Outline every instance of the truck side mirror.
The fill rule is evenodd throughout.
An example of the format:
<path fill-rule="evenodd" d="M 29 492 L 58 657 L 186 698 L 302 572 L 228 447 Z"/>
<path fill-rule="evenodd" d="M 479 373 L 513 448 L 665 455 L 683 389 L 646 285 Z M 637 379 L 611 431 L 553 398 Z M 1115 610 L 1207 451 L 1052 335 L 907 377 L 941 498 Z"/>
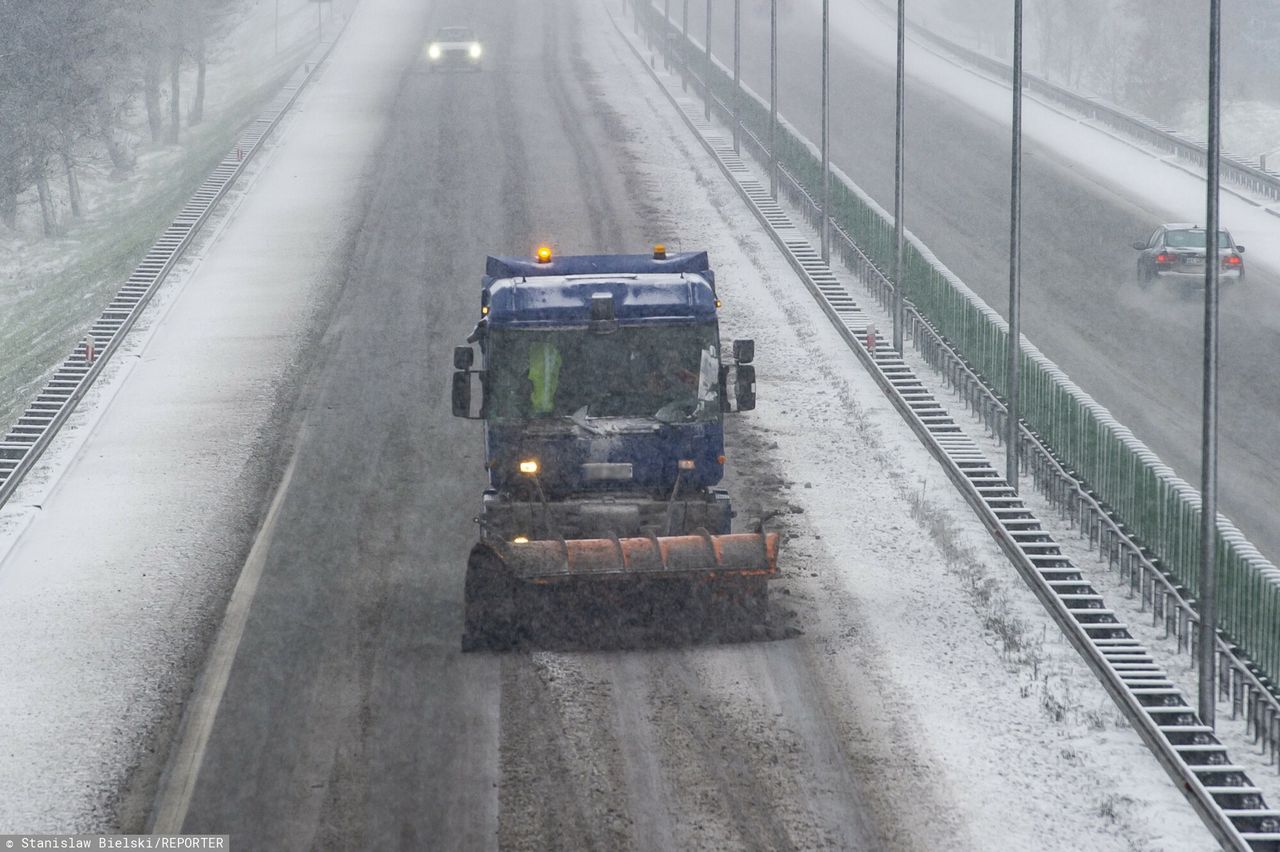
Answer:
<path fill-rule="evenodd" d="M 469 370 L 472 366 L 474 362 L 474 350 L 469 346 L 459 346 L 454 348 L 453 359 L 453 364 L 456 370 Z"/>
<path fill-rule="evenodd" d="M 453 374 L 452 383 L 452 414 L 456 417 L 471 418 L 471 372 L 464 370 L 459 370 Z"/>
<path fill-rule="evenodd" d="M 732 342 L 734 361 L 739 364 L 750 364 L 754 358 L 754 341 L 751 339 L 739 339 Z"/>
<path fill-rule="evenodd" d="M 756 404 L 756 393 L 755 388 L 756 374 L 753 366 L 741 365 L 736 368 L 735 395 L 738 411 L 749 411 L 754 409 Z"/>

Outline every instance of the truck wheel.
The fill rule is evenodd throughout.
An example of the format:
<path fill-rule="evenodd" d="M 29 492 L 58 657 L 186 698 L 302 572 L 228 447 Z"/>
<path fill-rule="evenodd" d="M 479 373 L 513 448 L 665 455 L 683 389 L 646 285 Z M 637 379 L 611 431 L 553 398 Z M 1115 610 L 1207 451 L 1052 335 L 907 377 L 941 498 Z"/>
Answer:
<path fill-rule="evenodd" d="M 521 634 L 521 621 L 518 608 L 519 598 L 517 584 L 510 576 L 505 565 L 492 549 L 482 544 L 477 544 L 469 557 L 464 589 L 465 603 L 462 651 L 493 650 L 509 650 L 518 644 Z"/>

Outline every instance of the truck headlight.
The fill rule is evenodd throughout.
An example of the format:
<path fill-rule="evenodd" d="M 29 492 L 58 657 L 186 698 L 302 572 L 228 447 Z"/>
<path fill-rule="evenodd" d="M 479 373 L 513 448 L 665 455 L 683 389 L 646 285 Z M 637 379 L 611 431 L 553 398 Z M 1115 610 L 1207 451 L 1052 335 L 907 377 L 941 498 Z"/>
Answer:
<path fill-rule="evenodd" d="M 480 43 L 472 43 L 469 48 L 469 55 L 471 59 L 479 59 L 482 53 L 482 49 Z"/>
<path fill-rule="evenodd" d="M 427 53 L 428 57 L 432 60 L 438 60 L 441 55 L 441 50 L 439 44 L 433 43 L 428 46 Z"/>
<path fill-rule="evenodd" d="M 532 476 L 537 474 L 539 470 L 539 465 L 537 460 L 532 459 L 519 462 L 519 471 L 523 474 Z"/>

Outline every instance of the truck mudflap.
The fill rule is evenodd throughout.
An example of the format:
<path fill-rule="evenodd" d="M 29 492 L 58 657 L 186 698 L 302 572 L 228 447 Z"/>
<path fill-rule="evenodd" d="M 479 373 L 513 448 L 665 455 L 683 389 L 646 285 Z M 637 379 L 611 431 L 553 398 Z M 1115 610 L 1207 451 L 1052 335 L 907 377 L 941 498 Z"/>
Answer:
<path fill-rule="evenodd" d="M 755 533 L 714 535 L 705 532 L 691 535 L 567 540 L 544 540 L 495 544 L 494 549 L 514 579 L 540 584 L 610 577 L 714 579 L 733 577 L 759 577 L 767 579 L 778 574 L 779 533 Z"/>

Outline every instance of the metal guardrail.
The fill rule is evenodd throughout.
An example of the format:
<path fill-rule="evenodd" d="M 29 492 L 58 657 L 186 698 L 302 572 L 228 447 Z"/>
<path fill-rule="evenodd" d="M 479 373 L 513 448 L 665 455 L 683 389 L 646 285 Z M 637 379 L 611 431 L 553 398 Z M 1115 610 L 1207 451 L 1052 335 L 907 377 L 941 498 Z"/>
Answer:
<path fill-rule="evenodd" d="M 1154 568 L 1183 590 L 1199 588 L 1199 494 L 1024 338 L 1021 342 L 1023 422 L 1036 439 L 1051 447 L 1055 460 L 1094 498 L 1105 514 L 1123 524 L 1126 537 Z M 1239 658 L 1246 658 L 1251 678 L 1275 695 L 1280 663 L 1280 571 L 1257 551 L 1231 522 L 1219 514 L 1217 525 L 1220 633 Z M 1006 380 L 1007 323 L 952 273 L 909 231 L 904 249 L 904 275 L 914 307 L 996 395 L 1003 396 Z M 891 217 L 838 168 L 833 168 L 831 215 L 836 229 L 857 244 L 869 265 L 881 271 L 892 269 L 895 244 Z M 712 58 L 710 79 L 713 98 L 728 122 L 737 110 L 746 128 L 740 136 L 765 157 L 770 116 L 767 103 L 748 88 L 735 89 L 730 71 Z M 821 186 L 820 152 L 789 123 L 780 118 L 776 155 L 786 174 L 801 188 Z M 700 44 L 686 40 L 670 22 L 666 30 L 677 60 L 699 76 L 709 69 Z"/>
<path fill-rule="evenodd" d="M 1098 97 L 1080 94 L 1024 71 L 1024 86 L 1027 91 L 1064 109 L 1080 114 L 1124 135 L 1178 158 L 1200 169 L 1204 169 L 1207 161 L 1207 147 L 1171 129 L 1160 127 L 1156 122 Z M 1007 85 L 1012 85 L 1012 67 L 1003 62 L 955 43 L 913 22 L 908 22 L 908 29 L 910 34 L 933 50 L 951 54 L 955 58 L 999 79 Z M 1280 176 L 1233 155 L 1223 155 L 1220 173 L 1223 179 L 1251 193 L 1275 201 L 1280 200 Z M 891 7 L 882 0 L 871 0 L 886 14 L 892 11 L 896 21 L 896 6 Z"/>
<path fill-rule="evenodd" d="M 1160 761 L 1223 845 L 1233 849 L 1280 849 L 1280 811 L 1269 810 L 1242 767 L 1232 765 L 1212 729 L 1202 725 L 1185 698 L 1061 550 L 976 447 L 888 346 L 882 343 L 869 353 L 859 342 L 867 329 L 867 319 L 756 179 L 750 178 L 728 139 L 712 135 L 699 105 L 668 88 L 666 92 L 745 198 L 843 336 L 944 468 Z M 1145 557 L 1114 518 L 1057 460 L 1033 433 L 1023 428 L 1023 445 L 1039 449 L 1032 475 L 1087 522 L 1088 535 L 1107 553 L 1109 566 L 1126 542 L 1131 576 L 1152 604 L 1154 618 L 1159 605 L 1170 626 L 1170 601 L 1178 638 L 1193 636 L 1191 610 L 1174 585 Z M 1275 757 L 1280 724 L 1273 696 L 1225 642 L 1220 642 L 1219 655 L 1228 666 L 1233 713 L 1242 708 L 1256 735 Z M 912 338 L 969 389 L 965 397 L 989 419 L 1006 414 L 992 388 L 913 307 L 909 312 Z M 894 286 L 843 227 L 837 227 L 837 249 L 876 299 L 885 304 Z M 808 190 L 783 166 L 781 188 L 815 225 L 823 214 Z M 714 81 L 712 94 L 718 113 L 732 125 L 737 104 L 716 96 Z M 739 136 L 768 163 L 768 151 L 749 127 Z M 727 70 L 713 60 L 709 65 L 732 86 Z M 651 6 L 637 4 L 656 24 L 660 17 Z M 681 43 L 681 58 L 687 60 L 689 43 Z M 690 65 L 682 65 L 685 74 L 697 78 Z M 845 175 L 838 178 L 857 191 Z M 795 140 L 812 149 L 798 133 Z M 871 210 L 883 214 L 864 196 Z"/>
<path fill-rule="evenodd" d="M 334 44 L 341 30 L 333 38 L 321 40 L 281 90 L 240 135 L 236 143 L 202 183 L 169 226 L 162 233 L 70 355 L 63 362 L 0 441 L 0 508 L 8 501 L 26 474 L 31 470 L 103 369 L 178 260 L 269 134 L 273 130 Z"/>

